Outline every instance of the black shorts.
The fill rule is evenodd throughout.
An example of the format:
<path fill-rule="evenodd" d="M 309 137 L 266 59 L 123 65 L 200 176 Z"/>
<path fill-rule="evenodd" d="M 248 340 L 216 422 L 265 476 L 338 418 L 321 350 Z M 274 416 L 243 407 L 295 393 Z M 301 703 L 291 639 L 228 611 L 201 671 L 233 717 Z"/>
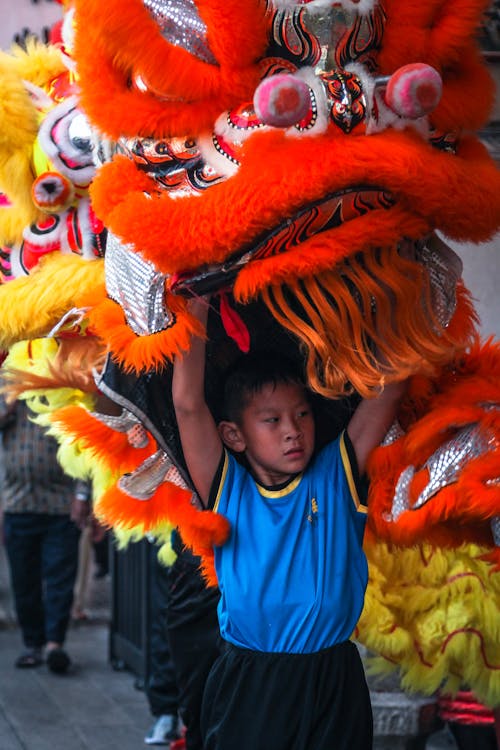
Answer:
<path fill-rule="evenodd" d="M 313 654 L 273 654 L 240 649 L 228 644 L 212 668 L 205 689 L 202 712 L 202 732 L 204 739 L 204 750 L 371 750 L 373 739 L 373 724 L 370 697 L 359 652 L 354 644 L 348 641 Z"/>

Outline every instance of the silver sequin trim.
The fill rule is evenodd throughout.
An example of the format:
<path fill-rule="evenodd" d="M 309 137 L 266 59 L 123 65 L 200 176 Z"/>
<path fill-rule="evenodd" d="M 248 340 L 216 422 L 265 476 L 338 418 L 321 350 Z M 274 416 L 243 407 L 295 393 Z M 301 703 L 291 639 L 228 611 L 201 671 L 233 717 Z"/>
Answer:
<path fill-rule="evenodd" d="M 169 482 L 184 489 L 188 488 L 177 468 L 165 452 L 159 449 L 157 452 L 148 458 L 132 473 L 123 475 L 119 480 L 117 485 L 120 490 L 129 496 L 142 501 L 147 501 L 154 495 L 159 485 L 165 482 Z"/>
<path fill-rule="evenodd" d="M 415 466 L 408 466 L 401 474 L 396 485 L 390 520 L 396 521 L 403 511 L 410 509 L 416 510 L 422 507 L 436 494 L 445 487 L 456 482 L 459 474 L 469 461 L 490 451 L 498 448 L 498 442 L 494 435 L 487 435 L 475 424 L 466 427 L 461 430 L 450 440 L 441 446 L 427 461 L 424 466 L 429 471 L 429 482 L 422 491 L 414 504 L 410 508 L 409 490 L 415 471 Z"/>
<path fill-rule="evenodd" d="M 170 43 L 181 47 L 205 62 L 212 64 L 217 62 L 208 44 L 206 27 L 198 13 L 194 0 L 143 0 L 145 6 L 149 11 L 161 30 L 163 37 Z"/>
<path fill-rule="evenodd" d="M 435 234 L 420 250 L 420 259 L 429 274 L 431 289 L 433 312 L 441 326 L 446 329 L 455 312 L 457 303 L 456 288 L 462 274 L 462 263 L 458 255 Z"/>
<path fill-rule="evenodd" d="M 491 449 L 490 441 L 476 425 L 463 428 L 449 441 L 442 446 L 428 460 L 425 465 L 429 472 L 430 477 L 428 485 L 423 489 L 412 508 L 417 509 L 421 507 L 441 489 L 457 481 L 458 475 L 469 461 L 485 453 Z"/>
<path fill-rule="evenodd" d="M 164 293 L 166 276 L 158 271 L 155 266 L 134 252 L 131 245 L 123 245 L 115 236 L 110 233 L 107 241 L 105 259 L 105 268 L 106 286 L 108 295 L 122 307 L 129 325 L 136 335 L 144 336 L 159 332 L 170 327 L 173 322 L 173 317 L 164 304 Z"/>
<path fill-rule="evenodd" d="M 413 466 L 408 466 L 401 474 L 396 485 L 390 516 L 385 520 L 397 521 L 400 515 L 404 512 L 409 509 L 409 491 L 410 485 L 415 473 L 415 470 Z"/>
<path fill-rule="evenodd" d="M 117 432 L 125 433 L 141 422 L 137 418 L 137 417 L 127 410 L 123 409 L 121 415 L 108 415 L 97 412 L 90 412 L 91 416 L 109 428 Z"/>
<path fill-rule="evenodd" d="M 395 420 L 389 429 L 384 438 L 381 444 L 382 446 L 386 446 L 390 445 L 400 438 L 406 434 L 397 420 Z"/>
<path fill-rule="evenodd" d="M 142 448 L 149 444 L 149 438 L 145 429 L 139 420 L 130 411 L 123 409 L 121 415 L 108 415 L 96 412 L 91 412 L 91 416 L 101 423 L 114 431 L 121 433 L 127 433 L 128 437 L 128 441 L 131 446 L 135 448 Z"/>

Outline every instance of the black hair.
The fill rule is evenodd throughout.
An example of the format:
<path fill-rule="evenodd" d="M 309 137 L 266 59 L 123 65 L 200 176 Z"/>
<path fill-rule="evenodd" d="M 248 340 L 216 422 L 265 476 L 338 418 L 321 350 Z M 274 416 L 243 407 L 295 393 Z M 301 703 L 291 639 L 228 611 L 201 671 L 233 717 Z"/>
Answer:
<path fill-rule="evenodd" d="M 281 383 L 296 384 L 306 389 L 301 370 L 297 363 L 281 353 L 270 351 L 261 351 L 239 357 L 226 371 L 224 382 L 223 401 L 223 419 L 239 423 L 242 412 L 253 395 L 260 392 L 268 384 L 275 386 Z"/>

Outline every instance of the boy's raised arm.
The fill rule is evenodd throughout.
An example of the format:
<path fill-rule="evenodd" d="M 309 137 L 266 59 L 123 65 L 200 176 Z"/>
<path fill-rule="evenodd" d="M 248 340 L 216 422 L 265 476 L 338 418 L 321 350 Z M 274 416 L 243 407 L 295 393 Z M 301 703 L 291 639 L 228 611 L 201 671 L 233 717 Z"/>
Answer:
<path fill-rule="evenodd" d="M 346 429 L 355 451 L 360 475 L 365 472 L 367 460 L 372 450 L 381 443 L 394 420 L 396 416 L 399 403 L 407 388 L 407 380 L 385 386 L 379 395 L 371 399 L 363 399 L 354 413 Z"/>
<path fill-rule="evenodd" d="M 181 357 L 176 357 L 174 363 L 172 385 L 173 402 L 183 451 L 189 473 L 200 498 L 205 505 L 207 504 L 212 483 L 222 455 L 222 442 L 212 415 L 206 403 L 204 386 L 205 370 L 205 339 L 195 335 L 192 340 L 191 349 Z M 205 330 L 208 316 L 208 303 L 202 299 L 195 299 L 190 306 L 190 310 L 201 322 Z"/>

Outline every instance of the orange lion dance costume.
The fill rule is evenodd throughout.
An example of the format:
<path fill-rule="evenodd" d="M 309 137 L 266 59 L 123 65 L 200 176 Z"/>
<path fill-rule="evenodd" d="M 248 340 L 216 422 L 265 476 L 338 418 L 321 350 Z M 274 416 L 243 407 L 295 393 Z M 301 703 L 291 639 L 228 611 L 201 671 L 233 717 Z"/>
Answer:
<path fill-rule="evenodd" d="M 486 0 L 313 0 L 307 3 L 290 0 L 107 0 L 75 0 L 75 51 L 81 106 L 100 133 L 114 143 L 115 156 L 99 169 L 90 189 L 93 209 L 108 230 L 105 260 L 107 296 L 88 301 L 90 328 L 110 350 L 110 362 L 98 379 L 98 387 L 123 409 L 113 418 L 73 406 L 54 413 L 56 427 L 107 464 L 117 480 L 99 499 L 97 510 L 111 526 L 160 534 L 167 523 L 180 525 L 185 541 L 203 555 L 208 578 L 212 545 L 222 543 L 228 531 L 223 517 L 199 512 L 184 465 L 169 397 L 172 357 L 186 349 L 196 324 L 186 309 L 190 295 L 212 294 L 212 310 L 208 327 L 208 400 L 217 413 L 220 374 L 239 352 L 265 344 L 307 361 L 307 382 L 321 401 L 330 433 L 347 420 L 339 399 L 355 392 L 367 397 L 388 382 L 413 376 L 410 392 L 395 429 L 372 459 L 371 527 L 388 542 L 386 548 L 370 536 L 366 544 L 372 567 L 371 590 L 357 636 L 403 670 L 408 688 L 433 690 L 447 674 L 467 682 L 490 705 L 500 704 L 500 654 L 494 624 L 472 603 L 477 586 L 487 592 L 490 615 L 498 601 L 498 520 L 500 513 L 498 346 L 478 342 L 474 309 L 461 280 L 461 262 L 440 237 L 477 242 L 489 239 L 500 227 L 500 173 L 474 133 L 487 120 L 495 91 L 474 40 Z M 460 654 L 467 652 L 474 669 L 437 653 L 450 636 L 445 627 L 433 642 L 427 611 L 447 612 L 448 602 L 429 592 L 428 603 L 404 600 L 404 563 L 407 545 L 439 545 L 439 555 L 423 553 L 426 565 L 409 565 L 417 587 L 443 580 L 459 558 L 463 575 L 478 585 L 457 590 L 472 627 L 461 626 Z M 418 639 L 400 613 L 407 605 L 422 626 Z M 386 595 L 393 584 L 404 604 L 400 608 Z M 480 633 L 481 649 L 475 647 L 471 630 Z"/>

